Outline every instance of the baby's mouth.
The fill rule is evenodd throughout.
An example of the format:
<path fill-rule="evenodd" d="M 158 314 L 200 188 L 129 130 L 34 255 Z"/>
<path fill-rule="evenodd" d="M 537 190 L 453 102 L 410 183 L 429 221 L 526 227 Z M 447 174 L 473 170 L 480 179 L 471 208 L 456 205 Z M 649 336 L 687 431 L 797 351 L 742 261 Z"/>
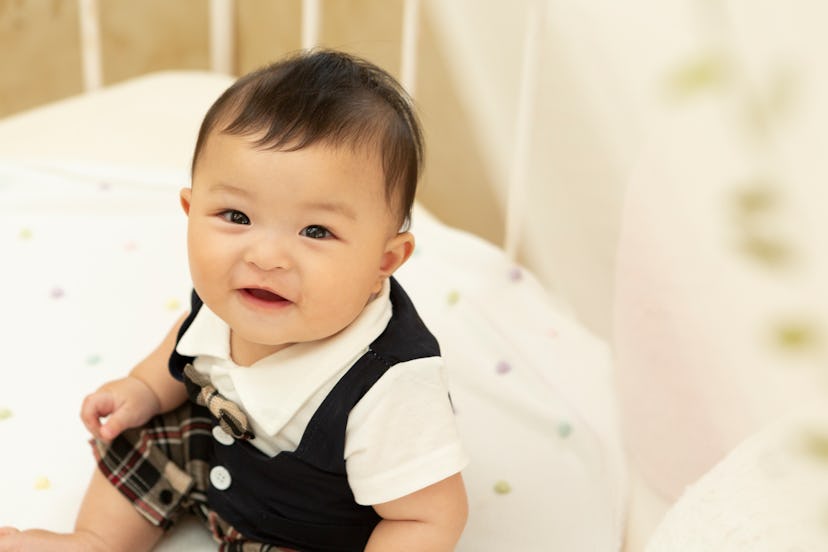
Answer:
<path fill-rule="evenodd" d="M 271 302 L 273 303 L 287 301 L 285 298 L 275 293 L 265 289 L 257 288 L 244 288 L 244 292 L 256 299 L 266 302 Z"/>

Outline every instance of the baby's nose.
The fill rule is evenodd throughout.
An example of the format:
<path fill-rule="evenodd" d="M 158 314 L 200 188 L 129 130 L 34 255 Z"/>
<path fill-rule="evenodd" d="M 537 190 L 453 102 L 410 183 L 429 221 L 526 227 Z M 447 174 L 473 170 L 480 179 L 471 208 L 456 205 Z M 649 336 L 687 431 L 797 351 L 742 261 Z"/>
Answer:
<path fill-rule="evenodd" d="M 245 257 L 245 261 L 258 267 L 259 269 L 267 271 L 279 269 L 287 269 L 292 265 L 286 241 L 285 239 L 267 235 L 258 238 L 248 247 Z"/>

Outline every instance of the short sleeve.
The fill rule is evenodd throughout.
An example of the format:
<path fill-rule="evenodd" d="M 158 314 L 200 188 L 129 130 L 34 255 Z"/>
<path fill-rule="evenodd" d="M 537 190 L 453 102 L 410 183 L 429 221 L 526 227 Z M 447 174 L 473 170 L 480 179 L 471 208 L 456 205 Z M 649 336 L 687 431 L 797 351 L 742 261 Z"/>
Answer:
<path fill-rule="evenodd" d="M 358 504 L 371 505 L 391 501 L 426 487 L 461 471 L 468 463 L 468 457 L 460 441 L 444 375 L 442 358 L 437 357 L 418 359 L 398 364 L 389 369 L 350 412 L 346 433 L 345 455 L 348 480 Z"/>

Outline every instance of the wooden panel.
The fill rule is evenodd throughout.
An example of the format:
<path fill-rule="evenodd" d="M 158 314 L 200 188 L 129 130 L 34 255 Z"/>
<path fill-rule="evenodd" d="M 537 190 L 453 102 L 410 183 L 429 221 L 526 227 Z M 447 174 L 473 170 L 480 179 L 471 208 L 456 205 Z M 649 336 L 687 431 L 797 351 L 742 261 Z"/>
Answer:
<path fill-rule="evenodd" d="M 0 117 L 8 114 L 81 92 L 82 80 L 77 4 L 73 1 L 51 0 L 0 0 L 0 88 Z"/>
<path fill-rule="evenodd" d="M 321 2 L 321 19 L 320 46 L 340 49 L 367 58 L 397 76 L 399 71 L 402 0 L 329 0 Z M 243 74 L 280 58 L 301 48 L 302 1 L 298 0 L 274 2 L 270 0 L 237 0 L 237 69 L 239 74 Z"/>
<path fill-rule="evenodd" d="M 236 5 L 237 28 L 236 45 L 236 69 L 239 75 L 249 72 L 279 59 L 288 53 L 298 50 L 301 45 L 301 0 L 295 0 L 275 2 L 271 0 L 237 0 Z"/>
<path fill-rule="evenodd" d="M 368 59 L 398 77 L 401 52 L 402 13 L 403 9 L 402 0 L 328 0 L 321 2 L 322 18 L 320 38 L 321 46 L 339 49 Z"/>
<path fill-rule="evenodd" d="M 101 35 L 103 54 L 103 69 L 104 83 L 108 84 L 148 72 L 169 69 L 209 69 L 209 20 L 208 3 L 204 0 L 142 0 L 138 2 L 131 0 L 100 0 Z"/>

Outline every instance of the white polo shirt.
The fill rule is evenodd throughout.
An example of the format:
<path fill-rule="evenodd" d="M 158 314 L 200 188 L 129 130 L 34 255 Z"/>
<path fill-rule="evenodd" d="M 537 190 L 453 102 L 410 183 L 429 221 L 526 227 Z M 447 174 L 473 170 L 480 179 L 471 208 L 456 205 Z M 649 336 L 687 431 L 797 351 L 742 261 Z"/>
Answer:
<path fill-rule="evenodd" d="M 194 368 L 208 377 L 220 393 L 237 404 L 246 412 L 255 438 L 250 443 L 269 456 L 296 449 L 311 417 L 337 382 L 385 329 L 393 313 L 389 296 L 390 284 L 386 281 L 381 292 L 346 329 L 326 339 L 294 344 L 247 367 L 237 366 L 230 357 L 230 327 L 206 306 L 202 306 L 176 347 L 177 353 L 195 358 Z M 364 505 L 380 504 L 404 496 L 461 471 L 468 464 L 468 457 L 459 441 L 440 356 L 417 359 L 392 366 L 369 390 L 350 413 L 346 431 L 345 456 L 348 479 L 357 503 Z"/>

